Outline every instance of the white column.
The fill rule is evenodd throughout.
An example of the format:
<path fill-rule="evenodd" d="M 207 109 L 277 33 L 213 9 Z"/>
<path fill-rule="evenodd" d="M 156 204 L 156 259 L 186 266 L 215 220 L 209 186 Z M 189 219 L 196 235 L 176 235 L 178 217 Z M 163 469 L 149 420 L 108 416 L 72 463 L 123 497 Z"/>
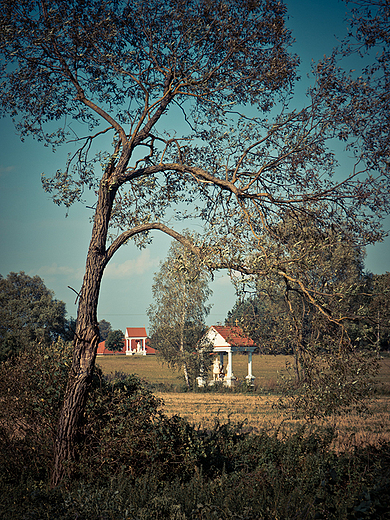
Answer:
<path fill-rule="evenodd" d="M 230 379 L 231 379 L 233 375 L 232 366 L 232 351 L 230 350 L 228 351 L 228 355 L 227 378 Z"/>
<path fill-rule="evenodd" d="M 252 385 L 255 378 L 253 375 L 252 370 L 252 353 L 250 350 L 248 353 L 248 374 L 246 377 L 247 383 L 248 385 Z"/>
<path fill-rule="evenodd" d="M 252 352 L 249 352 L 248 355 L 248 378 L 251 377 L 252 377 Z"/>
<path fill-rule="evenodd" d="M 226 385 L 228 386 L 232 386 L 232 381 L 236 379 L 233 374 L 232 363 L 232 351 L 230 348 L 228 351 L 228 361 L 226 379 Z"/>

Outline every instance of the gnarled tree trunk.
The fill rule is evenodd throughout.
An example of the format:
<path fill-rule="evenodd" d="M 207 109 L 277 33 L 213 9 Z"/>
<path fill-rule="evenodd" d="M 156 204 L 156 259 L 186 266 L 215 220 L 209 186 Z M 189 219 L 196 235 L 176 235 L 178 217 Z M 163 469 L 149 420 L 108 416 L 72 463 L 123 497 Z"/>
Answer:
<path fill-rule="evenodd" d="M 101 282 L 104 270 L 107 263 L 106 245 L 108 226 L 112 208 L 114 193 L 107 189 L 107 183 L 103 180 L 100 187 L 92 234 L 86 262 L 86 268 L 82 287 L 80 292 L 73 353 L 73 358 L 64 400 L 58 424 L 54 450 L 54 466 L 51 481 L 52 487 L 58 486 L 65 474 L 65 467 L 67 462 L 73 460 L 75 442 L 78 426 L 83 415 L 89 388 L 92 378 L 99 339 L 99 333 L 97 317 L 97 308 Z"/>

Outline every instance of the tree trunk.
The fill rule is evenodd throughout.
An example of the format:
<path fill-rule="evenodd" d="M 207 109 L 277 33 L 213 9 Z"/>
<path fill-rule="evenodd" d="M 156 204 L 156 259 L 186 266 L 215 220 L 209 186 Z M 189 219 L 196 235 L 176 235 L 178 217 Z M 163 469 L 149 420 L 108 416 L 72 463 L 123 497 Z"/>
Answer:
<path fill-rule="evenodd" d="M 72 365 L 69 376 L 64 400 L 58 423 L 54 449 L 54 466 L 51 479 L 52 487 L 58 486 L 66 472 L 66 465 L 73 460 L 75 443 L 78 427 L 83 416 L 88 391 L 92 378 L 99 338 L 99 333 L 97 317 L 97 308 L 102 276 L 107 262 L 106 257 L 106 245 L 108 226 L 111 213 L 114 194 L 107 189 L 107 183 L 103 180 L 100 187 L 91 240 L 88 252 L 85 273 L 82 288 L 80 292 L 75 335 L 73 344 L 74 348 Z"/>
<path fill-rule="evenodd" d="M 189 389 L 191 388 L 189 376 L 188 372 L 188 368 L 187 363 L 184 363 L 183 365 L 183 369 L 185 381 L 187 388 Z"/>
<path fill-rule="evenodd" d="M 185 382 L 188 389 L 191 387 L 190 382 L 188 371 L 188 367 L 186 361 L 184 361 L 182 366 L 184 375 Z M 183 358 L 184 358 L 184 332 L 182 328 L 180 336 L 180 351 Z"/>
<path fill-rule="evenodd" d="M 185 283 L 184 285 L 183 292 L 184 298 L 181 317 L 180 324 L 180 351 L 183 358 L 184 358 L 184 333 L 186 318 L 186 299 L 187 295 Z M 190 389 L 191 386 L 188 371 L 188 367 L 186 361 L 184 361 L 182 366 L 184 375 L 185 382 L 188 389 Z"/>

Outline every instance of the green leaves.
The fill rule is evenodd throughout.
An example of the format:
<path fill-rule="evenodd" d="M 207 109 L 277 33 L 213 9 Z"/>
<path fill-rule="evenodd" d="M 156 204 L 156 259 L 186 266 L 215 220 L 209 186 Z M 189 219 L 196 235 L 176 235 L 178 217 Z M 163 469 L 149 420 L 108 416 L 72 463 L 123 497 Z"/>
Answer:
<path fill-rule="evenodd" d="M 200 261 L 193 253 L 177 242 L 172 242 L 167 258 L 160 266 L 160 271 L 155 274 L 152 290 L 155 303 L 149 307 L 148 312 L 151 329 L 151 346 L 157 349 L 158 353 L 169 366 L 183 370 L 187 386 L 191 386 L 199 374 L 201 363 L 208 363 L 207 356 L 204 360 L 197 348 L 197 344 L 206 329 L 204 321 L 210 309 L 206 303 L 211 293 L 208 284 L 210 276 L 202 267 Z M 193 241 L 197 238 L 187 233 L 186 237 Z"/>
<path fill-rule="evenodd" d="M 65 304 L 61 301 L 55 300 L 52 292 L 46 288 L 42 279 L 38 276 L 30 277 L 23 272 L 17 273 L 10 272 L 5 279 L 0 274 L 0 355 L 2 359 L 14 354 L 20 349 L 25 347 L 30 342 L 37 341 L 44 344 L 49 344 L 59 337 L 68 338 Z"/>
<path fill-rule="evenodd" d="M 123 349 L 124 345 L 124 336 L 122 331 L 120 330 L 109 331 L 106 341 L 105 339 L 105 348 L 111 351 L 119 351 Z"/>

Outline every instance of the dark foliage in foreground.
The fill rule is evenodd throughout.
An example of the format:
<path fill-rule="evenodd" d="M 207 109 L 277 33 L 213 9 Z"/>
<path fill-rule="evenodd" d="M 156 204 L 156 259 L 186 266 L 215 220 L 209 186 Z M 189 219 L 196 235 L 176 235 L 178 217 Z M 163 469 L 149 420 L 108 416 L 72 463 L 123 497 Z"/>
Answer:
<path fill-rule="evenodd" d="M 370 447 L 347 454 L 335 454 L 330 448 L 334 433 L 331 429 L 310 429 L 303 427 L 283 437 L 278 432 L 244 433 L 240 425 L 216 423 L 210 431 L 198 430 L 178 416 L 169 418 L 160 412 L 160 403 L 135 375 L 106 381 L 97 371 L 93 384 L 83 424 L 79 432 L 79 453 L 62 486 L 53 490 L 48 487 L 54 427 L 66 377 L 69 353 L 65 344 L 59 343 L 50 350 L 37 347 L 13 360 L 2 364 L 0 370 L 0 483 L 2 490 L 0 501 L 0 517 L 5 520 L 56 519 L 70 520 L 117 519 L 151 520 L 220 519 L 254 520 L 267 519 L 390 519 L 390 446 Z"/>

